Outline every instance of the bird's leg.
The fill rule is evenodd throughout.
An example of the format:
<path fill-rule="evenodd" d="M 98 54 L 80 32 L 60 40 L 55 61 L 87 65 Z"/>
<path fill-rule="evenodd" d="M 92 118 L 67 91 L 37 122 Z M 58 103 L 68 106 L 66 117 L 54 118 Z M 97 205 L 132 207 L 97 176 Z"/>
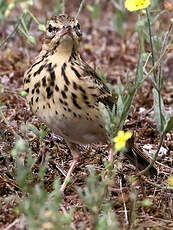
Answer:
<path fill-rule="evenodd" d="M 76 145 L 77 144 L 69 143 L 68 142 L 68 146 L 70 149 L 71 153 L 73 157 L 73 161 L 72 162 L 69 170 L 60 189 L 61 193 L 63 193 L 66 187 L 69 182 L 71 174 L 76 166 L 76 164 L 78 161 L 80 157 L 80 153 L 77 148 Z"/>

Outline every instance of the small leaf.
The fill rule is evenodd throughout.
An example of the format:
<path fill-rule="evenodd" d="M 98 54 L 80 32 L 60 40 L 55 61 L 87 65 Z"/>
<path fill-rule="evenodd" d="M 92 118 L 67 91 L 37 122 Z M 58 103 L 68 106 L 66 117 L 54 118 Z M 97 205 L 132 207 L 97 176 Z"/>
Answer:
<path fill-rule="evenodd" d="M 90 11 L 92 15 L 92 17 L 95 21 L 96 20 L 99 18 L 100 14 L 100 4 L 98 3 L 92 6 L 93 5 L 87 5 L 88 12 L 89 11 Z"/>
<path fill-rule="evenodd" d="M 153 204 L 152 201 L 148 200 L 150 199 L 146 199 L 142 201 L 142 206 L 147 207 L 149 207 Z"/>
<path fill-rule="evenodd" d="M 16 149 L 12 149 L 11 154 L 15 159 L 17 157 L 17 153 Z"/>
<path fill-rule="evenodd" d="M 28 39 L 32 44 L 35 44 L 36 43 L 35 39 L 31 34 L 30 36 L 29 34 Z"/>
<path fill-rule="evenodd" d="M 3 105 L 1 106 L 0 107 L 0 111 L 1 113 L 2 109 L 7 108 L 7 107 Z"/>
<path fill-rule="evenodd" d="M 161 133 L 164 131 L 164 127 L 166 122 L 165 118 L 166 116 L 166 114 L 163 101 L 161 97 L 158 93 L 156 89 L 153 88 L 153 92 L 154 104 L 154 108 L 155 120 L 158 131 Z"/>
<path fill-rule="evenodd" d="M 170 185 L 168 186 L 172 186 L 173 188 L 173 175 L 171 175 L 167 180 L 167 183 Z"/>
<path fill-rule="evenodd" d="M 28 147 L 28 143 L 24 140 L 20 138 L 16 143 L 15 146 L 15 150 L 18 152 L 25 152 Z"/>
<path fill-rule="evenodd" d="M 136 28 L 137 30 L 142 29 L 143 29 L 143 28 L 145 25 L 145 20 L 138 20 L 136 24 Z"/>
<path fill-rule="evenodd" d="M 120 119 L 122 115 L 122 114 L 124 110 L 124 106 L 123 102 L 122 97 L 123 96 L 119 95 L 117 103 L 117 115 Z"/>
<path fill-rule="evenodd" d="M 15 7 L 15 3 L 10 3 L 8 7 L 9 10 L 13 9 Z"/>
<path fill-rule="evenodd" d="M 87 9 L 91 12 L 93 12 L 94 11 L 94 7 L 90 5 L 87 5 Z"/>
<path fill-rule="evenodd" d="M 28 14 L 28 9 L 26 7 L 23 11 L 24 14 Z"/>
<path fill-rule="evenodd" d="M 124 86 L 123 86 L 120 78 L 118 78 L 118 94 L 122 94 L 124 90 Z"/>
<path fill-rule="evenodd" d="M 25 91 L 22 91 L 17 93 L 23 97 L 27 96 L 29 94 Z"/>
<path fill-rule="evenodd" d="M 46 29 L 46 28 L 44 24 L 40 24 L 39 23 L 38 28 L 40 31 L 44 31 L 45 33 Z"/>
<path fill-rule="evenodd" d="M 26 132 L 27 131 L 31 131 L 35 134 L 37 138 L 40 138 L 40 132 L 37 128 L 36 126 L 32 125 L 22 125 L 21 128 L 21 130 Z"/>
<path fill-rule="evenodd" d="M 140 55 L 138 62 L 137 70 L 136 77 L 135 82 L 136 80 L 135 84 L 136 88 L 138 88 L 142 82 L 143 76 L 143 62 L 141 57 Z"/>
<path fill-rule="evenodd" d="M 169 131 L 173 130 L 173 116 L 171 117 L 170 117 L 166 124 L 165 131 L 166 132 L 171 132 Z"/>
<path fill-rule="evenodd" d="M 33 0 L 28 0 L 27 3 L 28 5 L 32 6 L 33 4 Z"/>
<path fill-rule="evenodd" d="M 42 143 L 42 142 L 45 137 L 45 135 L 46 137 L 49 131 L 49 128 L 48 130 L 45 124 L 41 124 L 40 127 L 40 133 L 39 131 L 40 135 L 40 137 L 39 137 L 41 145 Z"/>

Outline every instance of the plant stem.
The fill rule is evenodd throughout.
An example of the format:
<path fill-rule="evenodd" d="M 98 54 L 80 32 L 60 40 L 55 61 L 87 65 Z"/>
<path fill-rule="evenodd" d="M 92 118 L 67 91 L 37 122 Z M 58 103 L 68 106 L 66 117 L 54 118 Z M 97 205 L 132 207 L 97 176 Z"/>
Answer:
<path fill-rule="evenodd" d="M 146 182 L 151 185 L 159 189 L 169 191 L 167 190 L 173 191 L 173 187 L 172 187 L 168 186 L 170 187 L 164 186 L 162 186 L 158 184 L 152 182 L 147 179 L 146 177 L 142 176 L 141 178 Z"/>
<path fill-rule="evenodd" d="M 78 11 L 75 18 L 77 19 L 81 11 L 86 0 L 82 0 L 79 7 Z"/>
<path fill-rule="evenodd" d="M 144 53 L 145 52 L 144 41 L 144 35 L 141 27 L 139 27 L 138 32 L 139 43 L 140 49 L 140 53 Z M 138 21 L 142 20 L 141 19 L 140 14 L 138 14 Z"/>
<path fill-rule="evenodd" d="M 15 34 L 18 28 L 21 23 L 21 20 L 25 14 L 23 13 L 21 17 L 17 19 L 17 22 L 13 31 L 4 39 L 0 45 L 0 48 L 2 48 L 7 41 Z"/>
<path fill-rule="evenodd" d="M 62 13 L 65 14 L 65 6 L 66 0 L 63 0 L 62 5 Z"/>
<path fill-rule="evenodd" d="M 150 44 L 151 48 L 152 60 L 152 66 L 156 65 L 155 64 L 154 52 L 152 38 L 151 28 L 150 19 L 150 15 L 147 7 L 146 10 L 147 18 L 149 30 Z M 153 73 L 155 82 L 156 82 L 156 74 L 155 69 L 153 69 Z"/>
<path fill-rule="evenodd" d="M 173 24 L 171 23 L 166 34 L 164 39 L 163 44 L 160 55 L 157 61 L 156 60 L 154 67 L 153 65 L 150 71 L 149 71 L 143 79 L 142 83 L 148 78 L 155 68 L 159 66 L 162 61 L 163 58 L 166 52 L 167 51 L 165 47 L 166 45 L 167 39 L 168 41 L 169 34 L 170 34 L 173 27 Z M 153 84 L 155 85 L 154 81 Z M 155 88 L 157 88 L 156 86 Z"/>
<path fill-rule="evenodd" d="M 32 19 L 33 17 L 33 19 L 39 26 L 40 23 L 36 17 L 34 16 L 30 10 L 27 11 L 28 13 L 31 17 Z"/>
<path fill-rule="evenodd" d="M 14 136 L 16 136 L 17 138 L 18 135 L 15 131 L 12 126 L 9 125 L 8 121 L 1 110 L 0 111 L 0 115 L 2 118 L 4 122 L 7 126 L 11 128 L 12 133 L 13 131 Z"/>

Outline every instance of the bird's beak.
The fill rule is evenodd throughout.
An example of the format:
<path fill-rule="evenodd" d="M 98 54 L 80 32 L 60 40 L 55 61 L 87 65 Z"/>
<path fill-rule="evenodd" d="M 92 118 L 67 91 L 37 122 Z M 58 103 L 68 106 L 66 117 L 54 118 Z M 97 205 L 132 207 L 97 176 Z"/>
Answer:
<path fill-rule="evenodd" d="M 68 35 L 73 36 L 72 33 L 72 29 L 71 25 L 67 25 L 63 26 L 63 27 L 59 33 L 60 37 L 62 37 L 67 34 L 70 34 Z"/>

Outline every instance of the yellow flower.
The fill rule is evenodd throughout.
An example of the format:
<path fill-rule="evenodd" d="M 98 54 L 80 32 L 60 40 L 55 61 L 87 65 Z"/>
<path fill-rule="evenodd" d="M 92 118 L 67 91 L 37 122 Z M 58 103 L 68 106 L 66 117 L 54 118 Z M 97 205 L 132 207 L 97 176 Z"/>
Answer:
<path fill-rule="evenodd" d="M 115 142 L 115 149 L 118 151 L 123 148 L 125 147 L 126 143 L 127 140 L 132 136 L 132 132 L 129 131 L 125 132 L 123 130 L 119 130 L 121 131 L 118 131 L 118 135 L 113 139 L 113 142 Z"/>
<path fill-rule="evenodd" d="M 171 186 L 173 186 L 173 175 L 172 175 L 167 179 L 167 183 Z"/>
<path fill-rule="evenodd" d="M 151 3 L 150 0 L 126 0 L 125 3 L 125 8 L 126 8 L 130 11 L 135 11 L 147 8 L 150 4 Z"/>

